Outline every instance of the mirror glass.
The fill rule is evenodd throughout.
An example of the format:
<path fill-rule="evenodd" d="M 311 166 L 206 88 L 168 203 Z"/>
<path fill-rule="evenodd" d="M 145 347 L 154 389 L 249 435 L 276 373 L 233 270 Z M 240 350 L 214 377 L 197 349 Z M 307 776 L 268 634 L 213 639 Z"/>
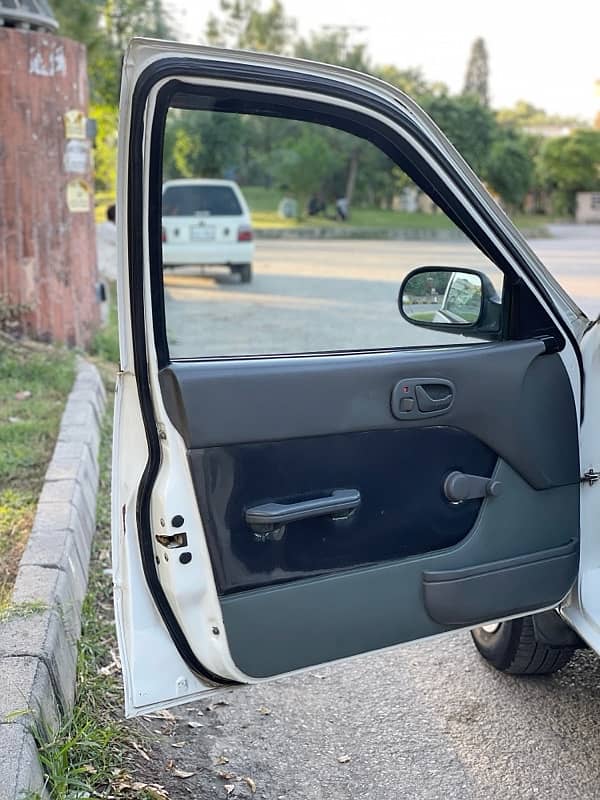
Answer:
<path fill-rule="evenodd" d="M 409 278 L 404 286 L 402 297 L 402 311 L 413 322 L 472 326 L 477 323 L 481 316 L 483 292 L 482 279 L 480 275 L 464 271 L 433 268 L 416 272 Z"/>

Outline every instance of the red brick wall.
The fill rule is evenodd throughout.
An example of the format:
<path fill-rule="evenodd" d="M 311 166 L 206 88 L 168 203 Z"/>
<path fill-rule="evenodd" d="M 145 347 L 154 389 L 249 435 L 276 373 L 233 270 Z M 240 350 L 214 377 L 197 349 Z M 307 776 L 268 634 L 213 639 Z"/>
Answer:
<path fill-rule="evenodd" d="M 70 40 L 42 33 L 0 27 L 0 302 L 29 306 L 22 318 L 23 327 L 34 337 L 82 346 L 87 343 L 99 320 L 99 308 L 96 298 L 97 278 L 93 200 L 90 213 L 69 211 L 66 200 L 67 180 L 82 177 L 92 186 L 92 175 L 66 175 L 63 166 L 65 139 L 63 114 L 70 109 L 81 109 L 87 113 L 88 103 L 85 47 Z"/>

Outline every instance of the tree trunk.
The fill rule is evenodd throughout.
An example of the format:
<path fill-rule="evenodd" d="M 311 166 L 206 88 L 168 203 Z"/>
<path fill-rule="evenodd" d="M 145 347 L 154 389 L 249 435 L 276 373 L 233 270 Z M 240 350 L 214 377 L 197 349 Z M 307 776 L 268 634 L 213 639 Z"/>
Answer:
<path fill-rule="evenodd" d="M 352 153 L 349 165 L 346 184 L 345 196 L 350 207 L 352 200 L 357 176 L 359 157 L 359 152 L 357 148 Z"/>

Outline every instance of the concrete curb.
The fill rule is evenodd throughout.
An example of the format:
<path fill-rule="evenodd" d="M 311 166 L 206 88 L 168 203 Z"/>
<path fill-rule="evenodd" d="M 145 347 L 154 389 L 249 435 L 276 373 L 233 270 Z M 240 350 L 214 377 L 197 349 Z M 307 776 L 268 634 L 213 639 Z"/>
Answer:
<path fill-rule="evenodd" d="M 12 610 L 0 624 L 0 800 L 16 800 L 34 791 L 47 798 L 32 727 L 36 723 L 42 730 L 57 727 L 61 716 L 73 708 L 78 640 L 81 628 L 81 608 L 86 593 L 91 543 L 95 528 L 96 499 L 98 486 L 98 452 L 105 401 L 104 388 L 97 368 L 80 358 L 76 378 L 65 408 L 53 456 L 47 471 L 30 537 L 20 563 L 12 596 Z"/>
<path fill-rule="evenodd" d="M 419 241 L 448 242 L 465 242 L 469 239 L 459 230 L 449 229 L 361 227 L 349 225 L 348 226 L 281 228 L 253 228 L 256 240 L 279 240 L 334 240 L 339 239 L 370 240 Z M 536 228 L 525 229 L 524 234 L 527 239 L 553 238 L 547 227 L 541 226 Z"/>

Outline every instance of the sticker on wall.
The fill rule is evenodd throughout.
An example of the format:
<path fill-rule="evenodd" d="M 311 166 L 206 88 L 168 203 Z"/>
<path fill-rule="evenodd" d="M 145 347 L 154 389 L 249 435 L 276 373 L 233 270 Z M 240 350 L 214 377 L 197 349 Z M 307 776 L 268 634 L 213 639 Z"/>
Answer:
<path fill-rule="evenodd" d="M 68 182 L 66 189 L 67 204 L 69 211 L 74 213 L 89 212 L 91 207 L 91 189 L 87 182 L 83 180 L 73 180 Z"/>
<path fill-rule="evenodd" d="M 65 172 L 84 174 L 90 169 L 90 150 L 88 142 L 79 140 L 71 140 L 66 142 L 64 151 L 63 164 Z"/>
<path fill-rule="evenodd" d="M 83 110 L 73 109 L 64 113 L 65 135 L 67 139 L 86 139 L 86 115 Z"/>

